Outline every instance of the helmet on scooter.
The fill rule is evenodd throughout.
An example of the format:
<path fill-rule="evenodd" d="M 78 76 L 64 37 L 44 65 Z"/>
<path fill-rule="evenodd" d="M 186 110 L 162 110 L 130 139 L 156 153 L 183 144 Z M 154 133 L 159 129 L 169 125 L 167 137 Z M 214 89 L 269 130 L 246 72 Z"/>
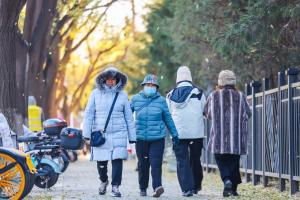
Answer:
<path fill-rule="evenodd" d="M 50 136 L 60 136 L 61 131 L 63 128 L 67 127 L 68 124 L 67 123 L 65 120 L 57 118 L 52 118 L 44 121 L 43 124 L 45 134 L 49 135 Z"/>

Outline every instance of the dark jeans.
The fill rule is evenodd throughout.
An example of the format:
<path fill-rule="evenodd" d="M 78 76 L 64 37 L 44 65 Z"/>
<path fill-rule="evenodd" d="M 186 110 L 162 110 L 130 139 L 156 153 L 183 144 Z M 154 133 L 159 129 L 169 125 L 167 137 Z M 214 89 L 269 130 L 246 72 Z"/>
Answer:
<path fill-rule="evenodd" d="M 203 139 L 180 139 L 180 143 L 179 144 L 174 150 L 176 156 L 177 164 L 177 175 L 180 186 L 182 191 L 185 191 L 200 190 L 203 178 L 203 171 L 201 163 L 201 157 L 203 145 Z"/>
<path fill-rule="evenodd" d="M 144 141 L 138 140 L 136 144 L 136 151 L 138 159 L 138 173 L 140 189 L 146 189 L 148 188 L 149 178 L 149 169 L 151 165 L 152 185 L 153 189 L 154 189 L 162 185 L 162 165 L 164 149 L 165 145 L 165 140 L 163 139 L 159 139 L 161 140 L 151 141 Z"/>
<path fill-rule="evenodd" d="M 112 163 L 112 180 L 111 184 L 113 185 L 117 185 L 117 186 L 121 185 L 122 178 L 123 160 L 121 159 L 116 159 L 111 161 Z M 97 167 L 99 175 L 99 177 L 102 182 L 106 182 L 108 180 L 107 169 L 108 161 L 97 161 Z"/>
<path fill-rule="evenodd" d="M 225 182 L 226 180 L 230 180 L 232 182 L 233 186 L 233 188 L 236 188 L 238 184 L 242 183 L 241 176 L 239 171 L 240 165 L 240 155 L 230 154 L 215 154 L 215 159 L 219 169 L 222 181 Z"/>

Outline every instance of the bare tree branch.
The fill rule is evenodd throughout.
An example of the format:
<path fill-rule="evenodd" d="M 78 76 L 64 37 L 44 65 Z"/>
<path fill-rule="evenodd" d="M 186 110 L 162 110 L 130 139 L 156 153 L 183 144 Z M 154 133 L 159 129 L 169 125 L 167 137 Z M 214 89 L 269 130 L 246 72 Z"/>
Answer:
<path fill-rule="evenodd" d="M 94 7 L 85 9 L 84 11 L 89 11 L 94 10 L 100 8 L 109 7 L 114 3 L 118 1 L 121 1 L 119 0 L 114 0 L 110 1 L 110 2 L 103 5 L 95 6 Z"/>
<path fill-rule="evenodd" d="M 107 7 L 105 10 L 100 16 L 97 20 L 92 28 L 87 32 L 85 36 L 83 36 L 83 38 L 79 40 L 80 41 L 69 50 L 71 52 L 72 52 L 78 48 L 93 32 L 97 27 L 101 20 L 105 15 L 108 9 Z"/>

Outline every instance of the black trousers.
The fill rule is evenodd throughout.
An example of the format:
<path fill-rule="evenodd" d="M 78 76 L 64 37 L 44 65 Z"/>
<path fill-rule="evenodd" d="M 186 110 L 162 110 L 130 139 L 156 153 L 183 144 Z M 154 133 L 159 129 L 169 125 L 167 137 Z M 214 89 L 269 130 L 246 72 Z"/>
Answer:
<path fill-rule="evenodd" d="M 201 186 L 203 178 L 203 171 L 201 163 L 201 157 L 203 145 L 203 139 L 180 139 L 180 143 L 179 144 L 174 150 L 176 156 L 177 164 L 177 175 L 180 186 L 182 191 L 188 191 L 197 190 L 201 189 Z"/>
<path fill-rule="evenodd" d="M 240 165 L 240 155 L 230 154 L 215 154 L 215 159 L 220 172 L 221 178 L 224 183 L 226 180 L 230 180 L 232 182 L 233 186 L 233 188 L 236 188 L 238 184 L 242 183 L 241 176 L 239 171 Z"/>
<path fill-rule="evenodd" d="M 165 139 L 159 139 L 161 140 L 151 141 L 144 141 L 138 140 L 136 144 L 136 151 L 138 159 L 138 176 L 140 189 L 146 189 L 148 188 L 149 178 L 149 170 L 151 165 L 152 185 L 153 189 L 158 188 L 156 187 L 162 186 L 162 166 L 163 156 L 165 144 Z"/>
<path fill-rule="evenodd" d="M 112 180 L 111 184 L 114 185 L 118 186 L 121 185 L 122 177 L 123 164 L 123 160 L 121 159 L 116 159 L 111 161 L 112 163 Z M 108 161 L 97 161 L 97 170 L 98 168 L 99 177 L 102 182 L 106 182 L 108 180 L 107 169 Z"/>

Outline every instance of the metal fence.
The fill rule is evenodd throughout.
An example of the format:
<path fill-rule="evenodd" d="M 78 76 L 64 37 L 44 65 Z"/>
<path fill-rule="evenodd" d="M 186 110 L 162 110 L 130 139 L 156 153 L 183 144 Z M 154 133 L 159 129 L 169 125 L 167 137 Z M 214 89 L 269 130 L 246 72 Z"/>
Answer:
<path fill-rule="evenodd" d="M 248 123 L 248 155 L 242 156 L 240 169 L 244 174 L 247 182 L 252 181 L 254 186 L 260 182 L 266 187 L 270 178 L 278 180 L 279 189 L 283 192 L 286 188 L 286 182 L 289 182 L 290 193 L 293 194 L 299 191 L 300 173 L 300 82 L 298 78 L 299 70 L 295 68 L 291 68 L 284 72 L 278 72 L 278 87 L 273 89 L 269 89 L 269 79 L 263 79 L 262 83 L 254 81 L 250 84 L 246 84 L 245 91 L 250 106 L 252 110 L 252 117 Z M 213 154 L 204 150 L 202 160 L 204 167 L 207 171 L 217 168 Z M 206 145 L 209 137 L 210 122 L 206 120 Z"/>

